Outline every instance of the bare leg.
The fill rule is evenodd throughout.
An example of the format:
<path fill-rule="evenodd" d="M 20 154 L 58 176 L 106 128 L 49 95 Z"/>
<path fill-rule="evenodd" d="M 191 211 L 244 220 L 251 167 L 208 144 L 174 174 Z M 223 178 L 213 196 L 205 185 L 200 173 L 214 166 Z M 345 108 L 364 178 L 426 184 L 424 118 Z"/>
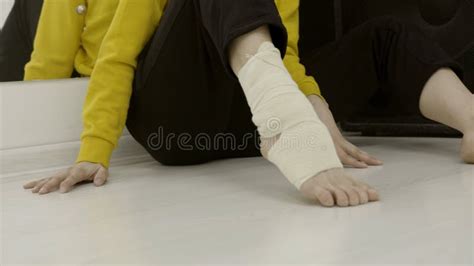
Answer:
<path fill-rule="evenodd" d="M 364 183 L 355 179 L 349 175 L 342 169 L 332 169 L 323 172 L 309 179 L 302 185 L 300 189 L 303 195 L 309 198 L 318 200 L 323 206 L 333 206 L 335 205 L 344 206 L 364 204 L 370 201 L 374 201 L 378 200 L 378 195 L 376 191 Z M 257 53 L 260 46 L 265 42 L 271 42 L 271 38 L 268 27 L 264 26 L 257 29 L 236 39 L 232 44 L 229 51 L 230 64 L 235 74 L 237 74 L 253 55 Z M 279 136 L 272 138 L 262 139 L 262 153 L 266 159 L 268 154 L 274 143 L 278 140 Z"/>
<path fill-rule="evenodd" d="M 262 26 L 253 31 L 243 35 L 235 39 L 232 43 L 229 50 L 229 57 L 231 66 L 236 75 L 252 56 L 256 54 L 261 44 L 272 41 L 271 36 L 269 30 L 267 26 Z"/>
<path fill-rule="evenodd" d="M 420 110 L 425 117 L 444 124 L 461 131 L 464 135 L 461 150 L 461 157 L 467 163 L 474 163 L 474 96 L 451 69 L 444 68 L 437 71 L 429 80 L 424 87 L 420 100 Z"/>

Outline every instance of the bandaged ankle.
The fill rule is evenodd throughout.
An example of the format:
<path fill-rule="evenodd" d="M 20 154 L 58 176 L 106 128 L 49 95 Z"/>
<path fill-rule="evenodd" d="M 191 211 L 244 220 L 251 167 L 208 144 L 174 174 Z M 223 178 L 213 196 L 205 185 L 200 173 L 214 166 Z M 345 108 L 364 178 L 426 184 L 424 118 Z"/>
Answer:
<path fill-rule="evenodd" d="M 305 181 L 323 171 L 335 168 L 343 168 L 338 157 L 331 137 L 326 127 L 320 120 L 310 103 L 293 80 L 284 65 L 279 52 L 271 42 L 265 42 L 259 49 L 256 55 L 252 56 L 237 75 L 242 86 L 253 115 L 252 119 L 262 138 L 269 138 L 280 136 L 278 141 L 271 148 L 268 155 L 268 159 L 277 166 L 293 185 L 299 189 Z"/>

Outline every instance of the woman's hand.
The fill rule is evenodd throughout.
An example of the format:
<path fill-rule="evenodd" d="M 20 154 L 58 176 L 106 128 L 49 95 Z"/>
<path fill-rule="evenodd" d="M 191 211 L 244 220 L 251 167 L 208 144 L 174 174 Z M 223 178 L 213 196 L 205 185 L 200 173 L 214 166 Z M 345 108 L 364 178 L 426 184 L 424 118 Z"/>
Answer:
<path fill-rule="evenodd" d="M 340 159 L 343 164 L 357 168 L 366 168 L 370 165 L 379 165 L 383 164 L 383 162 L 368 154 L 368 153 L 361 150 L 346 140 L 342 134 L 337 126 L 332 114 L 327 103 L 318 96 L 314 95 L 310 95 L 308 98 L 312 105 L 322 122 L 326 125 L 329 130 L 333 140 L 335 144 L 337 153 Z"/>
<path fill-rule="evenodd" d="M 50 177 L 27 183 L 23 187 L 26 189 L 30 189 L 34 193 L 45 194 L 56 191 L 59 189 L 61 193 L 66 193 L 72 190 L 75 185 L 81 182 L 87 181 L 92 182 L 97 186 L 101 186 L 104 185 L 109 175 L 108 169 L 99 164 L 84 162 L 76 164 L 68 169 L 61 171 Z"/>

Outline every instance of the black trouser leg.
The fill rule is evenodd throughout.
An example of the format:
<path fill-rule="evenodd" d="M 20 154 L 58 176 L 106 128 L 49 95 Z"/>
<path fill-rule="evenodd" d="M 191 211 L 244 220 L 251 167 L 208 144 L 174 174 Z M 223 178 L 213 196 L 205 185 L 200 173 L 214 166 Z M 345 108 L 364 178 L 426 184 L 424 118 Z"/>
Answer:
<path fill-rule="evenodd" d="M 33 49 L 33 43 L 39 18 L 41 11 L 43 0 L 15 0 L 14 5 L 0 33 L 0 82 L 11 81 L 16 81 L 23 80 L 24 74 L 24 67 L 29 60 Z"/>
<path fill-rule="evenodd" d="M 419 99 L 424 85 L 434 72 L 443 67 L 450 67 L 462 76 L 461 67 L 456 63 L 435 43 L 414 26 L 402 23 L 391 17 L 382 17 L 370 21 L 352 30 L 340 40 L 315 51 L 310 57 L 303 59 L 309 73 L 315 77 L 319 84 L 323 95 L 330 105 L 333 113 L 338 121 L 346 119 L 353 115 L 367 110 L 367 105 L 372 115 L 408 115 L 419 114 Z"/>
<path fill-rule="evenodd" d="M 264 25 L 269 25 L 275 45 L 283 52 L 286 47 L 286 33 L 273 0 L 176 0 L 170 2 L 155 34 L 142 56 L 137 70 L 135 86 L 128 116 L 127 127 L 136 140 L 143 145 L 154 158 L 163 164 L 174 165 L 196 164 L 222 158 L 255 156 L 259 155 L 257 131 L 251 121 L 251 113 L 238 81 L 230 68 L 227 57 L 227 47 L 235 37 Z"/>

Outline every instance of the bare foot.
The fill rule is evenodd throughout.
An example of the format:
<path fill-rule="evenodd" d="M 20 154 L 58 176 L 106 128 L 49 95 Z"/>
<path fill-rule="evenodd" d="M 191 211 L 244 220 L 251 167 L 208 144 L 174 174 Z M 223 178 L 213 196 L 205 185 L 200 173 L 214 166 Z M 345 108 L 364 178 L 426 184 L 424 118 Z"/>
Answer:
<path fill-rule="evenodd" d="M 320 173 L 307 181 L 302 185 L 300 190 L 305 197 L 317 200 L 324 206 L 331 207 L 336 205 L 342 207 L 362 205 L 370 202 L 379 200 L 379 196 L 376 190 L 365 183 L 356 179 L 345 172 L 344 169 L 331 169 Z"/>
<path fill-rule="evenodd" d="M 465 133 L 462 141 L 461 148 L 461 157 L 464 161 L 465 162 L 469 164 L 474 164 L 474 129 L 473 131 Z"/>
<path fill-rule="evenodd" d="M 354 206 L 365 204 L 372 201 L 379 201 L 379 196 L 376 190 L 363 182 L 356 179 L 345 172 L 344 169 L 330 169 L 319 174 L 309 179 L 301 186 L 300 191 L 307 198 L 319 201 L 322 206 L 331 207 L 336 205 L 341 207 Z M 264 157 L 268 159 L 268 153 L 272 146 L 278 140 L 278 136 L 274 138 L 261 140 L 261 152 Z"/>

